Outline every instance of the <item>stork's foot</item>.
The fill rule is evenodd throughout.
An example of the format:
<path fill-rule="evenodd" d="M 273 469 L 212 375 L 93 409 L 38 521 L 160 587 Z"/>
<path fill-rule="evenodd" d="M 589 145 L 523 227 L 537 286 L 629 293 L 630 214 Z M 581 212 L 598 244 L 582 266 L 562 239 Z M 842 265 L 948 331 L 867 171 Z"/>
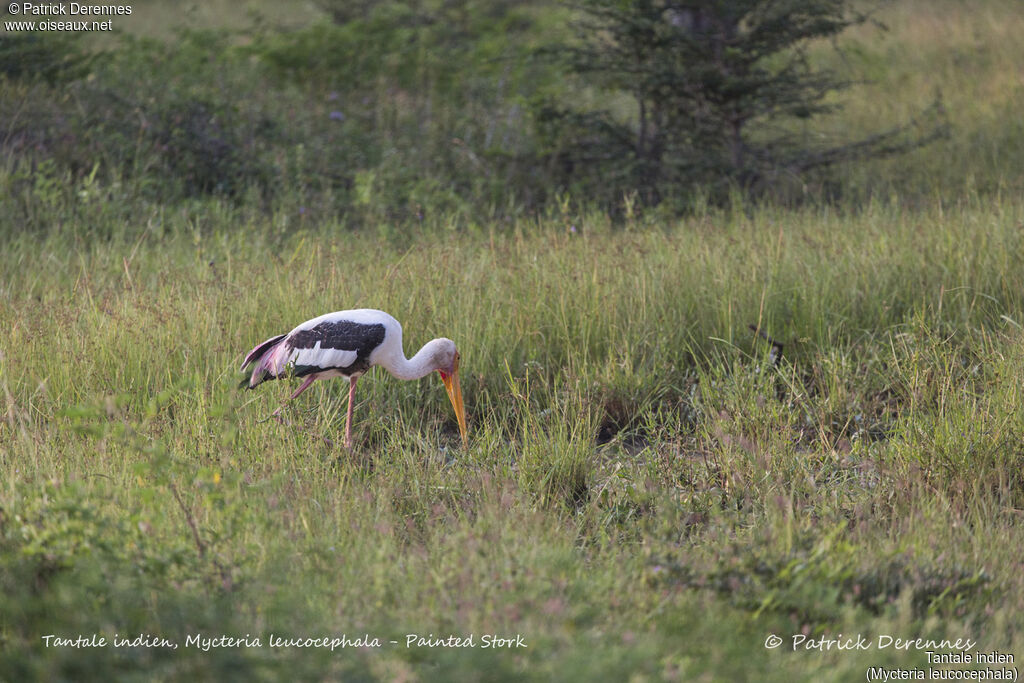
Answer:
<path fill-rule="evenodd" d="M 353 442 L 352 437 L 350 424 L 347 421 L 343 441 L 343 445 L 346 450 L 351 451 Z"/>

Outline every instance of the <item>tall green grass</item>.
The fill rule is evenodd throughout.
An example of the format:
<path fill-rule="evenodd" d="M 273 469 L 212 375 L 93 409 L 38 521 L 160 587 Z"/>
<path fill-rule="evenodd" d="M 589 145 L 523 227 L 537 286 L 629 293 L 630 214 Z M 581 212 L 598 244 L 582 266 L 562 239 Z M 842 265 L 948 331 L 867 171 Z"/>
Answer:
<path fill-rule="evenodd" d="M 1019 408 L 1023 206 L 1006 200 L 910 210 L 877 202 L 854 214 L 832 210 L 711 212 L 675 223 L 641 219 L 617 228 L 599 213 L 557 218 L 448 231 L 442 223 L 399 238 L 326 226 L 290 231 L 218 205 L 161 215 L 162 228 L 109 224 L 105 240 L 56 226 L 48 236 L 11 238 L 2 254 L 4 346 L 0 367 L 0 540 L 5 581 L 0 621 L 6 678 L 84 677 L 114 671 L 134 677 L 194 675 L 477 679 L 485 668 L 496 678 L 690 677 L 847 680 L 870 665 L 924 665 L 921 652 L 788 653 L 763 648 L 768 632 L 974 638 L 983 650 L 1020 648 L 1019 526 L 1022 417 Z M 253 344 L 321 312 L 360 305 L 384 308 L 403 321 L 408 354 L 434 335 L 451 336 L 461 349 L 471 445 L 463 451 L 439 381 L 400 382 L 376 370 L 358 385 L 353 452 L 340 448 L 345 386 L 321 382 L 285 409 L 287 426 L 266 419 L 294 387 L 284 380 L 247 393 L 236 390 L 240 358 Z M 377 650 L 184 649 L 185 637 L 196 632 L 244 636 L 345 634 L 403 641 L 406 633 L 522 635 L 530 647 L 506 652 L 387 647 Z M 42 634 L 155 634 L 183 643 L 177 651 L 44 648 Z M 778 367 L 751 323 L 785 344 Z"/>

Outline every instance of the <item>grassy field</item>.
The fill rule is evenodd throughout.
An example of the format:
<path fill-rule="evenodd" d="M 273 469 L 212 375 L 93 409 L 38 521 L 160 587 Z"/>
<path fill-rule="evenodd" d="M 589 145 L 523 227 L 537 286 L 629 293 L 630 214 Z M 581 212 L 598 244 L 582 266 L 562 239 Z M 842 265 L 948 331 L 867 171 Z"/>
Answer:
<path fill-rule="evenodd" d="M 269 223 L 231 232 L 229 212 L 163 215 L 163 226 L 99 243 L 61 236 L 13 240 L 4 252 L 2 423 L 5 677 L 13 681 L 116 671 L 135 677 L 326 675 L 423 678 L 613 677 L 851 680 L 872 665 L 926 666 L 924 651 L 784 652 L 764 648 L 767 635 L 972 639 L 980 650 L 1021 651 L 1022 439 L 1020 321 L 1024 320 L 1024 205 L 1007 201 L 914 211 L 879 205 L 852 216 L 824 210 L 711 213 L 676 223 L 612 229 L 601 215 L 577 216 L 573 233 L 558 220 L 388 241 L 328 229 L 282 233 Z M 360 384 L 353 453 L 341 450 L 345 384 L 320 383 L 286 410 L 289 426 L 265 419 L 293 387 L 287 381 L 244 393 L 236 389 L 240 356 L 261 339 L 339 305 L 384 307 L 404 322 L 409 349 L 443 333 L 461 345 L 471 439 L 463 452 L 440 381 L 398 382 L 378 369 Z M 41 636 L 91 634 L 166 637 L 180 648 L 47 648 Z M 381 648 L 330 650 L 269 647 L 270 636 L 380 638 Z M 406 634 L 476 636 L 476 649 L 405 648 Z M 199 649 L 186 643 L 194 634 L 261 637 L 263 647 Z M 756 323 L 786 345 L 777 368 L 747 326 Z M 527 648 L 497 651 L 480 647 L 483 634 L 523 638 Z"/>
<path fill-rule="evenodd" d="M 157 202 L 129 177 L 77 176 L 44 164 L 27 176 L 13 155 L 0 165 L 0 681 L 53 680 L 863 680 L 871 668 L 931 671 L 1017 667 L 1019 663 L 938 664 L 927 652 L 1024 654 L 1024 345 L 1024 219 L 1020 64 L 1022 16 L 1014 4 L 992 1 L 976 12 L 959 3 L 899 2 L 885 11 L 888 35 L 865 26 L 849 35 L 843 63 L 871 79 L 822 130 L 861 130 L 920 108 L 942 83 L 952 126 L 951 137 L 906 157 L 843 170 L 854 202 L 699 209 L 683 218 L 627 209 L 614 219 L 566 199 L 543 212 L 476 221 L 460 211 L 428 210 L 423 220 L 343 220 L 309 209 L 296 187 L 270 206 L 244 196 Z M 287 425 L 268 418 L 298 381 L 271 382 L 252 392 L 238 390 L 240 359 L 257 343 L 323 312 L 364 306 L 384 309 L 403 322 L 407 355 L 435 335 L 459 344 L 470 434 L 465 450 L 440 381 L 399 382 L 377 368 L 359 382 L 351 453 L 341 447 L 347 384 L 321 381 L 284 410 Z M 751 325 L 783 344 L 779 359 Z M 143 32 L 159 30 L 155 14 L 137 17 Z M 2 82 L 7 101 L 28 91 Z"/>

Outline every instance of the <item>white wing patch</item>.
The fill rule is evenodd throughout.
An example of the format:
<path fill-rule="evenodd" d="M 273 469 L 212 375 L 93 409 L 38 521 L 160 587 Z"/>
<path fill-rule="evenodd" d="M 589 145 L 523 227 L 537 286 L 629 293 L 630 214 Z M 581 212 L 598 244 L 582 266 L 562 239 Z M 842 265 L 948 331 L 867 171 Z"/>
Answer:
<path fill-rule="evenodd" d="M 286 364 L 297 366 L 312 366 L 325 369 L 332 368 L 347 368 L 357 360 L 357 351 L 331 348 L 321 348 L 321 342 L 317 341 L 313 348 L 294 349 L 289 355 Z"/>

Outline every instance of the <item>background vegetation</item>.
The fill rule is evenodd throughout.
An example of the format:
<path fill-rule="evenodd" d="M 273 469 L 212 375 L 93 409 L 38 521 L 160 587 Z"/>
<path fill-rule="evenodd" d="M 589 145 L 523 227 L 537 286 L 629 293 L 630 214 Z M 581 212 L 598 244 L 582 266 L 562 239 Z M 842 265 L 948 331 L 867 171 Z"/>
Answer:
<path fill-rule="evenodd" d="M 808 51 L 813 62 L 857 84 L 832 98 L 841 109 L 806 122 L 802 135 L 837 144 L 910 119 L 942 94 L 949 135 L 906 155 L 834 167 L 776 195 L 681 193 L 679 202 L 648 203 L 625 187 L 603 195 L 559 177 L 532 116 L 552 101 L 629 116 L 629 98 L 600 90 L 542 55 L 573 40 L 573 11 L 541 2 L 455 3 L 387 3 L 255 8 L 262 17 L 214 3 L 179 16 L 176 2 L 137 7 L 122 36 L 47 41 L 5 34 L 0 52 L 0 301 L 0 680 L 162 678 L 461 680 L 493 679 L 860 680 L 869 666 L 927 667 L 918 650 L 797 651 L 765 649 L 767 635 L 973 639 L 981 651 L 1024 652 L 1021 546 L 1024 240 L 1021 13 L 1015 2 L 903 1 L 877 13 L 889 30 L 865 22 Z M 408 352 L 437 334 L 452 337 L 462 350 L 471 446 L 464 451 L 439 381 L 398 382 L 379 370 L 360 383 L 352 454 L 340 449 L 345 386 L 320 383 L 287 409 L 288 426 L 266 419 L 293 387 L 286 381 L 239 393 L 237 366 L 252 344 L 323 311 L 378 306 L 404 322 Z M 382 649 L 185 648 L 186 637 L 379 636 Z M 504 651 L 391 646 L 409 634 L 522 636 L 529 647 Z M 179 648 L 46 648 L 42 635 L 170 638 Z M 784 344 L 778 362 L 750 324 Z"/>

